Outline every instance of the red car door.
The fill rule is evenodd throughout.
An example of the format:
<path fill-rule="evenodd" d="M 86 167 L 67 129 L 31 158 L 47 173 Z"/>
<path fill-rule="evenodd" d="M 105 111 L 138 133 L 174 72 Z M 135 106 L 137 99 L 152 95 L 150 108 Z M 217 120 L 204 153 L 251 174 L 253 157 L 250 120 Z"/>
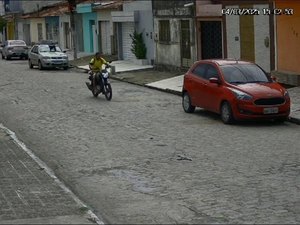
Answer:
<path fill-rule="evenodd" d="M 205 100 L 205 104 L 208 110 L 215 112 L 219 112 L 220 103 L 222 99 L 222 85 L 220 84 L 212 83 L 208 80 L 211 78 L 217 78 L 220 82 L 220 77 L 219 73 L 217 69 L 214 65 L 208 63 L 207 68 L 205 75 L 206 81 L 207 83 L 205 91 L 205 96 L 206 96 Z"/>
<path fill-rule="evenodd" d="M 192 96 L 191 96 L 193 104 L 196 106 L 200 107 L 205 108 L 206 103 L 205 98 L 205 91 L 207 84 L 204 77 L 205 77 L 205 73 L 207 64 L 203 63 L 199 64 L 192 70 L 192 76 L 191 74 L 193 85 L 193 89 Z"/>

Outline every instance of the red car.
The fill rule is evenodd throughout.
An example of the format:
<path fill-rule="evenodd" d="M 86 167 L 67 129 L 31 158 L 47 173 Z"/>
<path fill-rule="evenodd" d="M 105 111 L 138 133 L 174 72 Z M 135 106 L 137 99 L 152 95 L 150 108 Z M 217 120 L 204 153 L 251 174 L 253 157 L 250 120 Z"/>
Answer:
<path fill-rule="evenodd" d="M 287 119 L 290 113 L 290 98 L 287 90 L 273 79 L 261 68 L 256 64 L 249 62 L 236 60 L 216 59 L 210 60 L 202 60 L 195 63 L 184 76 L 184 80 L 182 94 L 182 105 L 185 112 L 190 113 L 194 112 L 196 106 L 216 113 L 221 114 L 222 121 L 226 124 L 231 124 L 237 120 L 256 119 L 275 119 L 279 121 L 283 121 Z"/>

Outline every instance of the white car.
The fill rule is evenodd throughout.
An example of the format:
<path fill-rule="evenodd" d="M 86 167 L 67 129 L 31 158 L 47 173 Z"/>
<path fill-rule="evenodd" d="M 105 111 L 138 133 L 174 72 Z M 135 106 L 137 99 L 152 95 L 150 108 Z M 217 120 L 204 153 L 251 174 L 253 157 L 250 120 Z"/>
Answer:
<path fill-rule="evenodd" d="M 1 50 L 2 59 L 6 59 L 8 60 L 14 57 L 28 59 L 28 47 L 24 41 L 22 40 L 8 40 L 3 43 L 5 44 L 1 44 L 2 49 Z"/>
<path fill-rule="evenodd" d="M 28 54 L 29 60 L 28 58 L 29 67 L 32 68 L 37 65 L 40 70 L 41 70 L 45 68 L 62 68 L 66 70 L 69 68 L 69 62 L 67 54 L 64 53 L 57 45 L 47 44 L 41 44 L 39 45 L 35 45 L 33 46 Z"/>

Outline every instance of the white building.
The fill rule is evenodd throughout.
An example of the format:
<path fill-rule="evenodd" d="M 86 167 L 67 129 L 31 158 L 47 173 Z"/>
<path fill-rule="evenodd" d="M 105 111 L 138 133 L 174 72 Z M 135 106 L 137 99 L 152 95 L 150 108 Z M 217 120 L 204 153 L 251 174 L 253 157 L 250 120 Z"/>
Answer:
<path fill-rule="evenodd" d="M 0 1 L 0 16 L 3 16 L 5 13 L 4 6 L 4 2 L 2 1 Z"/>

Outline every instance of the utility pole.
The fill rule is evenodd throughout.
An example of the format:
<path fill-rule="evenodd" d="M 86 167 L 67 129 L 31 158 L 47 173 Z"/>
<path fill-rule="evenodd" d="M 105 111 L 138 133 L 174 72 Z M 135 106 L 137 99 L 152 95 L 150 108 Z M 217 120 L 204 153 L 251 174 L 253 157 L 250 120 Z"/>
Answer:
<path fill-rule="evenodd" d="M 77 46 L 76 37 L 75 20 L 75 16 L 76 4 L 76 0 L 68 0 L 70 15 L 71 32 L 72 44 L 73 55 L 74 59 L 77 59 Z"/>

